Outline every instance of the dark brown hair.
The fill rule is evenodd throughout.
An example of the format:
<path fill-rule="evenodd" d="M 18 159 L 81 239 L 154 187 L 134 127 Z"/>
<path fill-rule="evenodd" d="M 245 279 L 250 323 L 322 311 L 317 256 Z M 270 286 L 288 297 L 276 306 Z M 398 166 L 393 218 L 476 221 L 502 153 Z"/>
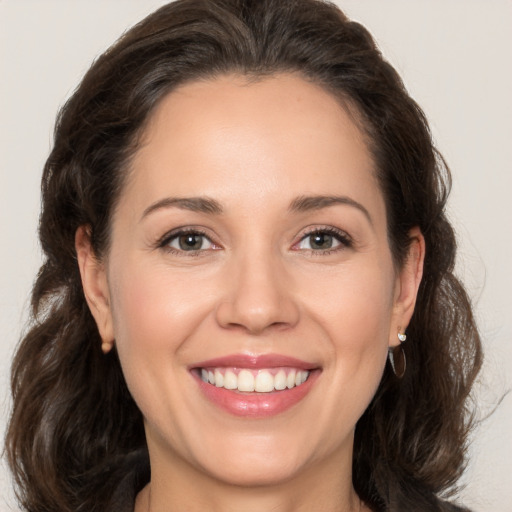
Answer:
<path fill-rule="evenodd" d="M 352 108 L 366 135 L 386 202 L 389 242 L 397 268 L 407 255 L 410 228 L 418 225 L 426 239 L 426 261 L 416 309 L 407 331 L 409 341 L 404 346 L 408 364 L 405 376 L 399 381 L 387 367 L 376 395 L 356 427 L 352 481 L 359 495 L 373 510 L 410 511 L 449 510 L 441 499 L 452 491 L 465 464 L 465 446 L 472 419 L 467 406 L 470 389 L 481 363 L 481 347 L 470 304 L 463 287 L 453 275 L 456 238 L 445 216 L 445 204 L 450 186 L 449 171 L 433 144 L 424 114 L 407 93 L 396 71 L 384 60 L 367 29 L 345 17 L 334 5 L 317 0 L 180 0 L 162 7 L 133 28 L 96 60 L 58 116 L 52 150 L 43 172 L 40 238 L 45 257 L 32 293 L 33 321 L 18 350 L 12 369 L 13 410 L 7 437 L 7 454 L 18 488 L 18 499 L 26 511 L 104 511 L 119 481 L 128 470 L 136 454 L 147 454 L 141 414 L 128 392 L 115 351 L 103 356 L 99 335 L 83 294 L 73 241 L 78 226 L 89 225 L 94 251 L 100 256 L 108 252 L 110 220 L 130 162 L 150 113 L 165 95 L 184 82 L 233 73 L 257 77 L 292 71 L 325 88 Z"/>

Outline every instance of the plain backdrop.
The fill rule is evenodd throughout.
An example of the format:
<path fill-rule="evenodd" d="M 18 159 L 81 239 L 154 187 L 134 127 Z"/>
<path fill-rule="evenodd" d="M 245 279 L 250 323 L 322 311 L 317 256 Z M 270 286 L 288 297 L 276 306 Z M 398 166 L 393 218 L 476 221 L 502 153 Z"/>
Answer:
<path fill-rule="evenodd" d="M 459 233 L 458 273 L 466 281 L 475 305 L 483 336 L 486 360 L 477 391 L 480 418 L 484 418 L 501 402 L 493 415 L 482 421 L 474 436 L 461 500 L 478 512 L 512 512 L 512 394 L 506 394 L 512 387 L 512 171 L 512 1 L 506 0 L 338 0 L 338 4 L 352 17 L 366 26 L 376 38 L 384 54 L 399 71 L 412 95 L 426 111 L 438 146 L 453 170 L 454 184 L 448 212 Z M 39 183 L 42 166 L 49 151 L 56 112 L 76 86 L 93 59 L 104 50 L 127 28 L 164 2 L 153 0 L 0 0 L 0 417 L 0 435 L 4 431 L 9 411 L 9 368 L 12 355 L 27 316 L 29 291 L 41 260 L 36 234 L 39 206 Z M 9 474 L 4 464 L 0 469 L 0 512 L 15 510 Z"/>

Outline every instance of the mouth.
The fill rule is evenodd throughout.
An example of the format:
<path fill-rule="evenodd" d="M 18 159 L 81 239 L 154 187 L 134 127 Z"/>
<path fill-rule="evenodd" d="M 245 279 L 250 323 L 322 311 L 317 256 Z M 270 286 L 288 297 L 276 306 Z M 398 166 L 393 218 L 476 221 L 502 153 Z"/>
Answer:
<path fill-rule="evenodd" d="M 217 387 L 240 392 L 246 392 L 267 393 L 289 389 L 302 385 L 309 377 L 311 371 L 287 367 L 260 369 L 239 368 L 233 367 L 229 368 L 221 367 L 200 368 L 200 376 L 202 381 Z"/>
<path fill-rule="evenodd" d="M 321 368 L 313 364 L 284 356 L 267 354 L 259 356 L 249 356 L 240 354 L 203 362 L 193 366 L 190 370 L 203 394 L 209 402 L 234 415 L 250 418 L 262 418 L 278 414 L 285 411 L 298 404 L 310 391 L 321 372 Z"/>

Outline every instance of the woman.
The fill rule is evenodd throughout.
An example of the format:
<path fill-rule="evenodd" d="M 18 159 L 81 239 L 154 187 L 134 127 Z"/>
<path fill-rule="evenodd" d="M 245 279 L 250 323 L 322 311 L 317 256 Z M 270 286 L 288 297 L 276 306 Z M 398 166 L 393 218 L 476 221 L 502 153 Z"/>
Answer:
<path fill-rule="evenodd" d="M 311 0 L 287 1 L 187 0 L 166 5 L 127 33 L 93 65 L 59 116 L 53 149 L 45 167 L 40 235 L 46 258 L 33 291 L 34 325 L 20 347 L 13 368 L 14 408 L 6 447 L 25 510 L 201 510 L 459 510 L 438 497 L 453 487 L 463 468 L 465 440 L 470 427 L 465 403 L 481 359 L 479 339 L 465 291 L 452 274 L 455 252 L 453 231 L 443 214 L 450 176 L 433 144 L 422 112 L 406 92 L 397 74 L 382 58 L 368 32 L 328 4 Z"/>

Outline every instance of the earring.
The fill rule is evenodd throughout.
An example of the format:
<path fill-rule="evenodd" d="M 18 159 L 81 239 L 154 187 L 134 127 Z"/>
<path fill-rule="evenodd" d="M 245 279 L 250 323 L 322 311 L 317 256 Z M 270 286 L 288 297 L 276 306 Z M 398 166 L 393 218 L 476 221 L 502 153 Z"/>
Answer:
<path fill-rule="evenodd" d="M 103 342 L 101 345 L 102 352 L 105 354 L 109 353 L 112 349 L 114 345 L 114 340 L 110 341 L 112 342 Z"/>
<path fill-rule="evenodd" d="M 388 353 L 388 358 L 395 376 L 401 379 L 404 375 L 406 370 L 406 357 L 402 345 L 405 341 L 407 337 L 405 333 L 401 333 L 399 332 L 397 336 L 400 342 L 397 346 L 389 348 Z"/>

